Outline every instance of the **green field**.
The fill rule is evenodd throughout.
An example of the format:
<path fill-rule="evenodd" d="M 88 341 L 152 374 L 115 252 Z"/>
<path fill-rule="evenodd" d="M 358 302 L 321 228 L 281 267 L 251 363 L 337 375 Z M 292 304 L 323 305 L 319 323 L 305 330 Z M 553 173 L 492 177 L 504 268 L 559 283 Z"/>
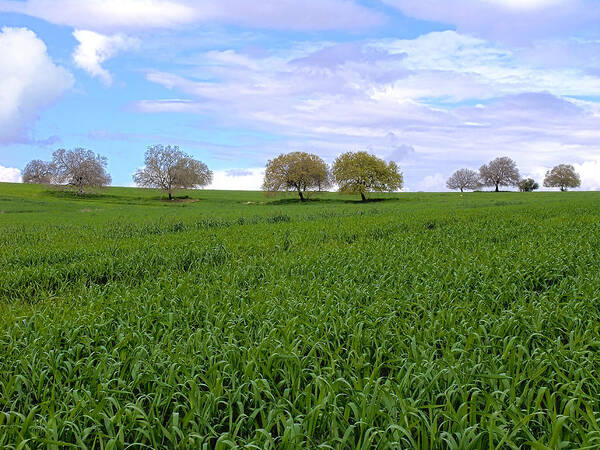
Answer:
<path fill-rule="evenodd" d="M 294 196 L 270 198 L 256 192 L 193 191 L 185 201 L 166 203 L 156 191 L 114 187 L 86 197 L 40 187 L 0 183 L 0 448 L 151 448 L 477 448 L 600 448 L 600 193 L 549 193 L 387 194 L 381 202 L 359 203 L 356 198 L 327 193 L 301 205 Z"/>

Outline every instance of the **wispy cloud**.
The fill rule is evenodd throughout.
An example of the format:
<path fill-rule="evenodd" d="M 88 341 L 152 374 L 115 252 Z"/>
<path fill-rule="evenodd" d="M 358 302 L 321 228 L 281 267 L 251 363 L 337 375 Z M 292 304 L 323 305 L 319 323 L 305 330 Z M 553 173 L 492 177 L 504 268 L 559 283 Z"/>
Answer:
<path fill-rule="evenodd" d="M 245 0 L 205 0 L 200 2 L 193 0 L 31 0 L 22 1 L 3 0 L 0 4 L 0 12 L 17 12 L 44 19 L 53 23 L 97 31 L 117 31 L 159 28 L 170 28 L 199 23 L 218 23 L 249 27 L 285 30 L 349 30 L 379 25 L 385 20 L 384 16 L 351 0 L 262 0 L 258 2 L 249 2 Z"/>
<path fill-rule="evenodd" d="M 303 147 L 317 150 L 331 161 L 339 152 L 349 149 L 367 148 L 386 158 L 392 155 L 414 172 L 408 177 L 415 186 L 418 178 L 435 167 L 445 167 L 442 176 L 466 160 L 477 166 L 500 153 L 512 155 L 526 168 L 560 161 L 566 148 L 577 149 L 574 154 L 581 163 L 594 160 L 600 121 L 596 104 L 574 99 L 600 92 L 600 79 L 582 70 L 560 67 L 549 69 L 530 64 L 520 54 L 502 46 L 454 32 L 429 33 L 414 40 L 376 40 L 317 48 L 308 44 L 304 54 L 288 56 L 281 52 L 257 56 L 232 51 L 206 53 L 195 69 L 211 80 L 203 81 L 168 72 L 148 72 L 147 79 L 173 91 L 187 100 L 141 101 L 135 107 L 142 112 L 182 112 L 204 114 L 225 125 L 276 131 L 286 138 L 287 148 Z M 420 188 L 433 185 L 440 177 L 419 183 Z"/>
<path fill-rule="evenodd" d="M 106 85 L 112 84 L 112 76 L 107 70 L 102 67 L 102 63 L 115 56 L 120 52 L 139 48 L 140 44 L 139 39 L 120 34 L 108 36 L 95 32 L 87 30 L 75 30 L 73 35 L 79 43 L 73 54 L 73 59 L 77 66 L 81 68 L 93 76 L 98 78 Z"/>
<path fill-rule="evenodd" d="M 468 33 L 495 40 L 520 44 L 549 36 L 577 34 L 590 34 L 598 36 L 600 30 L 597 26 L 600 16 L 600 4 L 595 0 L 428 0 L 424 1 L 404 0 L 381 0 L 387 4 L 396 8 L 408 16 L 426 20 L 450 24 L 456 27 L 459 32 Z"/>

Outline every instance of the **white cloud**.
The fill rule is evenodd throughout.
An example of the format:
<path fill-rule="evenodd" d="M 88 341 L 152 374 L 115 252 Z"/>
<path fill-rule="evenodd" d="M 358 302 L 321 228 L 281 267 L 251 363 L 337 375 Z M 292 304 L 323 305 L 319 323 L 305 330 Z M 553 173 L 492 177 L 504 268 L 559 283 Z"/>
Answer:
<path fill-rule="evenodd" d="M 440 173 L 435 174 L 426 176 L 421 182 L 417 184 L 415 190 L 419 191 L 434 192 L 438 192 L 447 191 L 446 184 L 447 177 L 446 177 Z"/>
<path fill-rule="evenodd" d="M 0 182 L 8 182 L 17 183 L 21 181 L 21 171 L 16 168 L 4 167 L 0 165 Z"/>
<path fill-rule="evenodd" d="M 576 170 L 581 178 L 581 190 L 600 190 L 600 159 L 596 159 L 594 160 L 590 160 L 577 164 L 573 164 Z M 600 144 L 599 146 L 599 153 L 600 151 Z"/>
<path fill-rule="evenodd" d="M 532 10 L 545 8 L 553 6 L 557 6 L 569 2 L 569 0 L 482 0 L 485 2 L 501 7 L 512 10 Z"/>
<path fill-rule="evenodd" d="M 418 1 L 410 0 L 382 0 L 385 4 L 395 7 L 408 16 L 420 19 L 454 25 L 459 32 L 469 33 L 488 38 L 514 43 L 528 42 L 550 36 L 588 33 L 598 35 L 597 23 L 600 18 L 600 4 L 595 0 L 424 0 Z"/>
<path fill-rule="evenodd" d="M 451 31 L 430 33 L 411 40 L 385 40 L 372 44 L 389 52 L 405 54 L 403 64 L 412 72 L 408 77 L 386 87 L 383 95 L 399 98 L 432 97 L 444 98 L 453 101 L 476 98 L 485 99 L 510 94 L 532 91 L 549 91 L 556 95 L 596 95 L 600 90 L 600 78 L 578 67 L 589 61 L 592 53 L 598 50 L 598 46 L 592 46 L 580 54 L 576 65 L 573 54 L 568 66 L 549 67 L 531 63 L 531 52 L 523 50 L 517 51 L 477 38 Z"/>
<path fill-rule="evenodd" d="M 203 23 L 220 23 L 252 27 L 291 30 L 355 29 L 380 24 L 385 20 L 383 16 L 350 0 L 263 0 L 256 2 L 245 0 L 43 0 L 16 1 L 12 0 L 0 0 L 0 11 L 16 12 L 33 16 L 58 24 L 97 31 L 163 28 L 172 28 L 188 24 Z"/>
<path fill-rule="evenodd" d="M 39 0 L 17 1 L 0 1 L 0 11 L 16 12 L 40 18 L 53 23 L 75 27 L 98 30 L 111 29 L 135 29 L 178 26 L 193 21 L 201 11 L 201 7 L 194 8 L 185 2 L 165 0 Z M 211 8 L 206 8 L 206 14 L 211 13 Z"/>
<path fill-rule="evenodd" d="M 224 190 L 260 190 L 264 179 L 264 168 L 251 168 L 249 169 L 234 169 L 214 171 L 213 174 L 213 182 L 207 189 Z"/>
<path fill-rule="evenodd" d="M 73 58 L 76 65 L 95 77 L 99 77 L 106 86 L 112 84 L 112 77 L 110 73 L 102 67 L 102 63 L 118 54 L 119 52 L 138 48 L 140 44 L 140 40 L 120 34 L 109 36 L 87 30 L 77 30 L 72 34 L 80 42 L 73 54 Z"/>
<path fill-rule="evenodd" d="M 42 110 L 51 105 L 67 90 L 73 86 L 73 76 L 63 68 L 56 65 L 49 56 L 45 44 L 30 30 L 23 28 L 10 28 L 4 27 L 0 33 L 0 101 L 0 144 L 29 141 L 28 131 Z"/>

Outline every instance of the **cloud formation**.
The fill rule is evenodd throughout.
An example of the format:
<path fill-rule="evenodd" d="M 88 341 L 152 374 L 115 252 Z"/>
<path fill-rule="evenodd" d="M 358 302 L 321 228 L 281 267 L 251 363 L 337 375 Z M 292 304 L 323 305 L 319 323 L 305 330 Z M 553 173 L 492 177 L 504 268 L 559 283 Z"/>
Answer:
<path fill-rule="evenodd" d="M 23 28 L 12 28 L 4 27 L 0 33 L 0 100 L 0 144 L 33 141 L 28 130 L 37 119 L 41 111 L 54 103 L 66 91 L 73 86 L 73 77 L 67 70 L 56 65 L 48 55 L 46 45 L 30 30 Z"/>
<path fill-rule="evenodd" d="M 102 67 L 102 63 L 115 56 L 120 52 L 139 48 L 140 43 L 139 39 L 133 38 L 122 34 L 118 34 L 110 36 L 103 35 L 99 33 L 87 30 L 74 30 L 73 35 L 79 43 L 73 54 L 73 59 L 77 66 L 81 68 L 93 76 L 98 78 L 107 86 L 112 84 L 112 76 L 107 70 Z"/>
<path fill-rule="evenodd" d="M 225 172 L 226 176 L 229 177 L 246 177 L 254 175 L 252 174 L 254 173 L 250 170 L 246 169 L 230 169 L 226 171 Z"/>
<path fill-rule="evenodd" d="M 206 52 L 188 78 L 176 73 L 149 71 L 146 79 L 173 91 L 177 99 L 149 100 L 136 103 L 137 110 L 143 112 L 182 112 L 204 114 L 224 126 L 249 127 L 267 132 L 274 130 L 285 137 L 286 147 L 277 151 L 308 148 L 321 154 L 329 161 L 344 150 L 370 149 L 381 157 L 396 160 L 406 169 L 410 189 L 430 189 L 461 165 L 476 168 L 499 154 L 512 156 L 526 170 L 562 162 L 565 151 L 570 151 L 574 162 L 584 164 L 593 160 L 599 149 L 600 110 L 596 103 L 577 99 L 600 92 L 600 79 L 586 70 L 565 67 L 543 68 L 529 62 L 519 53 L 489 42 L 454 32 L 435 32 L 410 40 L 377 40 L 343 45 L 323 43 L 320 48 L 308 44 L 304 50 L 254 55 L 231 50 Z M 194 73 L 202 74 L 207 81 L 198 81 Z M 272 156 L 273 149 L 265 147 L 266 156 Z"/>
<path fill-rule="evenodd" d="M 207 189 L 224 190 L 260 190 L 261 188 L 264 176 L 264 168 L 253 168 L 249 169 L 241 169 L 219 170 L 213 172 L 213 182 Z"/>
<path fill-rule="evenodd" d="M 21 171 L 16 168 L 5 167 L 0 165 L 0 182 L 7 182 L 16 183 L 21 181 Z"/>
<path fill-rule="evenodd" d="M 600 33 L 597 24 L 600 19 L 600 4 L 595 0 L 419 0 L 381 0 L 410 17 L 453 25 L 459 32 L 472 34 L 491 39 L 515 43 L 522 43 L 550 36 L 577 34 L 588 34 L 598 36 Z"/>
<path fill-rule="evenodd" d="M 76 28 L 81 28 L 97 30 L 116 29 L 136 29 L 180 26 L 189 23 L 198 15 L 202 15 L 200 8 L 195 9 L 184 2 L 172 0 L 39 0 L 17 1 L 13 0 L 0 1 L 0 11 L 20 13 L 43 19 L 49 22 L 61 25 L 66 25 Z M 208 7 L 206 13 L 211 12 Z"/>
<path fill-rule="evenodd" d="M 16 12 L 40 18 L 52 23 L 103 32 L 107 31 L 161 28 L 171 28 L 200 23 L 218 23 L 255 28 L 290 30 L 333 30 L 363 28 L 381 24 L 385 20 L 383 16 L 351 0 L 262 0 L 258 2 L 249 2 L 245 0 L 205 0 L 200 2 L 192 0 L 32 0 L 24 1 L 2 0 L 0 4 L 0 12 Z"/>

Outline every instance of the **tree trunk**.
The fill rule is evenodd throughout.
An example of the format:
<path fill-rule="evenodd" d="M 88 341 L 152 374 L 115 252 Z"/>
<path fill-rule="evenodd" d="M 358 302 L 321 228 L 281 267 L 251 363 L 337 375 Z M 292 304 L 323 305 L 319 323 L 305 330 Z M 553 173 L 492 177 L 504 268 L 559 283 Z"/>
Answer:
<path fill-rule="evenodd" d="M 497 182 L 495 185 L 495 192 L 499 192 L 499 186 Z"/>
<path fill-rule="evenodd" d="M 364 203 L 366 201 L 366 197 L 364 193 L 362 192 L 360 192 L 361 198 L 361 199 Z"/>
<path fill-rule="evenodd" d="M 83 186 L 80 185 L 79 187 L 78 194 L 79 195 L 83 195 Z"/>
<path fill-rule="evenodd" d="M 464 192 L 462 186 L 460 189 L 461 194 L 462 193 Z"/>
<path fill-rule="evenodd" d="M 301 202 L 305 202 L 306 200 L 304 196 L 302 191 L 300 190 L 298 190 L 299 195 Z"/>
<path fill-rule="evenodd" d="M 168 195 L 168 197 L 171 202 L 172 199 L 172 194 L 169 190 Z"/>

